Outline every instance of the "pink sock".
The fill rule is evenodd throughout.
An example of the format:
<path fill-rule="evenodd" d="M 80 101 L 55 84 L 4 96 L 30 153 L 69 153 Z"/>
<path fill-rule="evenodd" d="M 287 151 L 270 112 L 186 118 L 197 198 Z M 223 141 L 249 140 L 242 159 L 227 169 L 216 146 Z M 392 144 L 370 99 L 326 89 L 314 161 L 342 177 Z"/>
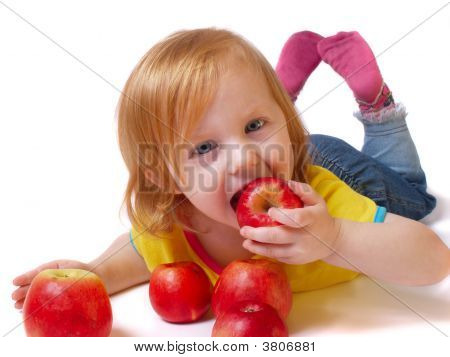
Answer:
<path fill-rule="evenodd" d="M 383 80 L 373 53 L 369 46 L 357 31 L 350 32 L 340 32 L 333 36 L 325 38 L 318 43 L 317 48 L 321 58 L 335 70 L 340 75 L 344 78 L 351 89 L 359 105 L 362 112 L 376 112 L 385 107 L 394 105 L 392 94 Z"/>
<path fill-rule="evenodd" d="M 307 79 L 321 61 L 321 59 L 317 51 L 317 43 L 324 38 L 315 32 L 303 31 L 292 34 L 283 47 L 276 67 L 276 72 L 280 80 L 289 94 L 294 103 L 300 91 L 303 87 Z"/>

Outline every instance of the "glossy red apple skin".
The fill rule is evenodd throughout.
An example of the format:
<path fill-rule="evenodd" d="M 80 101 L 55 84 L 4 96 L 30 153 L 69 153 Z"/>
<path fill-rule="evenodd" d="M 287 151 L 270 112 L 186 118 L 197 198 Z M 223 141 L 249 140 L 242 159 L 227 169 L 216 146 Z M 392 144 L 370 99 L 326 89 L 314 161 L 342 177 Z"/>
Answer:
<path fill-rule="evenodd" d="M 220 275 L 214 287 L 211 305 L 213 312 L 217 318 L 228 309 L 233 304 L 238 301 L 247 300 L 260 301 L 268 304 L 275 308 L 282 319 L 286 319 L 292 307 L 292 291 L 286 274 L 281 265 L 266 259 L 248 259 L 244 260 L 236 260 L 227 265 Z"/>
<path fill-rule="evenodd" d="M 169 322 L 176 323 L 185 323 L 197 321 L 208 311 L 210 306 L 213 287 L 211 282 L 206 274 L 200 266 L 194 262 L 190 261 L 183 261 L 158 265 L 153 271 L 150 278 L 149 295 L 151 304 L 156 313 L 163 319 Z"/>
<path fill-rule="evenodd" d="M 274 308 L 271 306 L 262 302 L 250 300 L 243 300 L 235 303 L 224 313 L 216 319 L 212 332 L 212 337 L 287 337 L 289 336 L 287 327 Z"/>
<path fill-rule="evenodd" d="M 267 212 L 271 207 L 290 208 L 300 208 L 304 206 L 302 200 L 290 189 L 285 180 L 274 177 L 261 177 L 252 181 L 245 186 L 237 204 L 236 214 L 238 223 L 240 227 L 246 226 L 257 227 L 282 225 L 281 223 L 271 218 Z"/>
<path fill-rule="evenodd" d="M 113 319 L 110 300 L 102 280 L 94 273 L 79 269 L 48 269 L 41 272 L 33 279 L 25 299 L 23 309 L 24 326 L 27 336 L 34 337 L 106 337 L 110 335 Z"/>

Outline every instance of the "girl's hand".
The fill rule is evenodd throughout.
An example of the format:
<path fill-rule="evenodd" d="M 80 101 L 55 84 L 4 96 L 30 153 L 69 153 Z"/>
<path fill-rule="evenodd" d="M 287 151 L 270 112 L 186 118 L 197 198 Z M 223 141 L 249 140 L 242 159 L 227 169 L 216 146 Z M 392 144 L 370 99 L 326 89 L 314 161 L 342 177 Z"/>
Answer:
<path fill-rule="evenodd" d="M 13 280 L 13 284 L 20 287 L 12 293 L 12 299 L 16 301 L 15 308 L 22 309 L 25 298 L 31 283 L 33 279 L 37 274 L 46 269 L 65 269 L 70 268 L 79 269 L 90 270 L 90 267 L 86 264 L 78 261 L 68 260 L 57 260 L 44 264 L 28 272 L 18 276 Z"/>
<path fill-rule="evenodd" d="M 271 218 L 283 224 L 279 226 L 257 228 L 246 226 L 241 228 L 240 232 L 243 237 L 248 238 L 243 243 L 243 247 L 256 254 L 276 259 L 281 262 L 292 264 L 304 264 L 328 257 L 334 253 L 335 244 L 340 232 L 340 221 L 330 216 L 324 199 L 307 184 L 293 181 L 288 181 L 289 186 L 304 202 L 304 208 L 282 209 L 273 207 L 268 211 Z"/>

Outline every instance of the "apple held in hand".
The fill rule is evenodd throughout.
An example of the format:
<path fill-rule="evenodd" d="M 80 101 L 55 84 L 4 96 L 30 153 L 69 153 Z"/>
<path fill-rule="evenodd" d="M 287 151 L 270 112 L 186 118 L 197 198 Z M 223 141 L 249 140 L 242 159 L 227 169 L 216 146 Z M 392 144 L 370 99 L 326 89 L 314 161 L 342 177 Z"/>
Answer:
<path fill-rule="evenodd" d="M 32 281 L 24 302 L 23 312 L 25 329 L 27 336 L 42 337 L 89 337 L 106 337 L 110 335 L 113 320 L 110 300 L 104 285 L 100 278 L 94 273 L 80 269 L 48 269 L 40 272 Z"/>
<path fill-rule="evenodd" d="M 288 315 L 292 306 L 292 293 L 287 276 L 281 265 L 266 259 L 248 259 L 246 260 L 236 260 L 227 265 L 220 275 L 214 287 L 211 306 L 216 317 L 218 317 L 227 310 L 230 306 L 236 302 L 244 300 L 252 300 L 267 303 L 276 309 L 280 317 L 284 320 Z"/>
<path fill-rule="evenodd" d="M 236 197 L 240 195 L 237 204 L 236 211 L 238 223 L 240 227 L 246 226 L 257 227 L 283 225 L 272 219 L 267 213 L 270 207 L 291 208 L 299 208 L 303 207 L 303 202 L 289 187 L 286 181 L 273 177 L 261 177 L 249 182 L 242 190 L 235 194 L 232 200 L 236 200 Z"/>
<path fill-rule="evenodd" d="M 211 337 L 288 337 L 288 330 L 284 322 L 280 317 L 275 309 L 271 306 L 262 302 L 247 300 L 235 302 L 224 314 L 217 318 L 213 328 Z"/>
<path fill-rule="evenodd" d="M 201 318 L 208 310 L 210 306 L 213 287 L 211 282 L 206 274 L 200 266 L 194 262 L 190 261 L 184 262 L 177 262 L 158 265 L 151 274 L 149 290 L 150 301 L 153 308 L 158 315 L 163 319 L 169 322 L 181 323 L 186 322 L 192 322 Z"/>

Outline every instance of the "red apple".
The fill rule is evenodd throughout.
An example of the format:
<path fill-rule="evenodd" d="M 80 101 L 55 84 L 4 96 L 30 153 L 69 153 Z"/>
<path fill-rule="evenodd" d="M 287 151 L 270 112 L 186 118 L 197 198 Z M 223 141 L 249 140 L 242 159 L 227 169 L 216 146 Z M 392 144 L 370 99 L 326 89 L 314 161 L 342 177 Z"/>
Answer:
<path fill-rule="evenodd" d="M 24 324 L 27 336 L 42 337 L 76 337 L 106 337 L 110 335 L 113 320 L 110 300 L 102 280 L 94 273 L 80 269 L 48 269 L 40 272 L 32 281 L 24 302 L 23 310 Z"/>
<path fill-rule="evenodd" d="M 228 309 L 233 304 L 238 301 L 247 300 L 260 301 L 268 304 L 275 308 L 282 319 L 287 317 L 292 306 L 292 293 L 287 276 L 280 264 L 264 259 L 249 259 L 245 260 L 236 260 L 227 265 L 220 275 L 214 287 L 211 306 L 216 317 L 218 317 Z"/>
<path fill-rule="evenodd" d="M 245 186 L 242 191 L 238 192 L 235 197 L 240 194 L 237 204 L 236 211 L 238 223 L 240 227 L 245 226 L 257 227 L 268 226 L 275 226 L 282 225 L 281 223 L 272 219 L 267 213 L 270 207 L 291 208 L 299 208 L 303 207 L 303 202 L 289 187 L 286 181 L 275 177 L 261 177 L 252 181 Z"/>
<path fill-rule="evenodd" d="M 186 322 L 192 322 L 201 318 L 208 310 L 210 306 L 213 286 L 207 275 L 199 265 L 191 261 L 183 261 L 158 265 L 151 274 L 149 292 L 151 304 L 156 313 L 163 319 L 169 322 L 181 323 Z"/>
<path fill-rule="evenodd" d="M 288 330 L 284 322 L 280 317 L 275 309 L 271 306 L 262 302 L 249 300 L 243 300 L 235 303 L 215 321 L 212 332 L 212 337 L 288 337 Z"/>

